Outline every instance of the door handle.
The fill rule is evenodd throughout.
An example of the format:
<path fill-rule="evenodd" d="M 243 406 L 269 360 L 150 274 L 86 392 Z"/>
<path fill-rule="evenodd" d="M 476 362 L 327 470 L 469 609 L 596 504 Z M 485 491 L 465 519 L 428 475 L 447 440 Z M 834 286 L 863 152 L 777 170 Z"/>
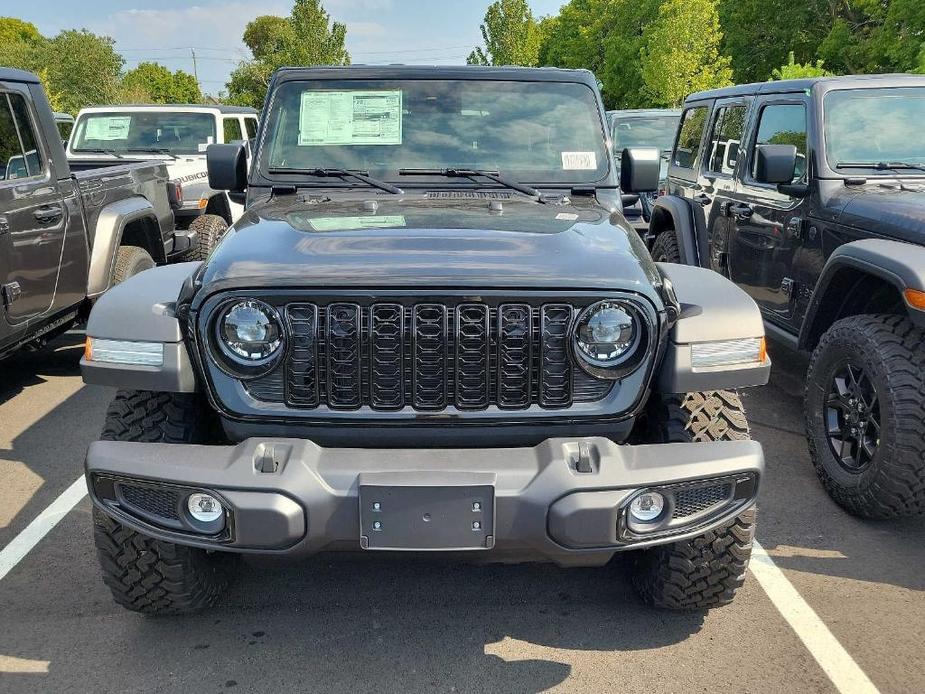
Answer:
<path fill-rule="evenodd" d="M 59 206 L 43 206 L 34 211 L 33 215 L 39 222 L 46 223 L 54 222 L 60 219 L 63 215 L 63 208 Z"/>
<path fill-rule="evenodd" d="M 697 194 L 699 195 L 694 196 L 693 200 L 702 206 L 706 206 L 712 203 L 712 198 L 704 193 Z"/>
<path fill-rule="evenodd" d="M 749 219 L 753 215 L 753 211 L 751 207 L 745 204 L 730 204 L 727 209 L 728 214 L 739 219 Z"/>

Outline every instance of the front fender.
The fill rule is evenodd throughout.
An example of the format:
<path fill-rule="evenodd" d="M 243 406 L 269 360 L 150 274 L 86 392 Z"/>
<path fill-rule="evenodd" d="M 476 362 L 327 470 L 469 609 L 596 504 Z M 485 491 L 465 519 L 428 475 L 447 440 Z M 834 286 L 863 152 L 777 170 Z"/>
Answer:
<path fill-rule="evenodd" d="M 650 230 L 652 239 L 660 233 L 668 229 L 673 229 L 677 239 L 682 264 L 700 266 L 698 250 L 696 225 L 690 206 L 684 199 L 671 195 L 657 197 L 651 211 Z"/>
<path fill-rule="evenodd" d="M 131 223 L 138 220 L 148 218 L 157 223 L 157 214 L 153 205 L 146 198 L 138 196 L 128 198 L 109 204 L 100 211 L 93 233 L 93 244 L 89 268 L 87 294 L 91 299 L 100 295 L 110 287 L 116 255 L 126 227 Z"/>
<path fill-rule="evenodd" d="M 841 269 L 849 268 L 875 276 L 895 286 L 902 296 L 906 289 L 925 291 L 925 247 L 904 242 L 882 239 L 863 239 L 841 245 L 830 255 L 823 269 L 806 312 L 800 336 L 799 348 L 806 349 L 811 341 L 812 328 L 823 300 L 833 280 Z M 917 326 L 925 327 L 925 312 L 907 303 L 910 317 Z"/>
<path fill-rule="evenodd" d="M 196 374 L 185 345 L 182 327 L 176 313 L 176 302 L 182 286 L 199 266 L 197 261 L 153 268 L 130 278 L 106 292 L 93 307 L 87 325 L 88 348 L 80 364 L 84 382 L 126 389 L 166 392 L 194 392 L 198 389 Z M 162 354 L 160 363 L 139 363 L 138 354 L 149 356 L 156 353 Z"/>

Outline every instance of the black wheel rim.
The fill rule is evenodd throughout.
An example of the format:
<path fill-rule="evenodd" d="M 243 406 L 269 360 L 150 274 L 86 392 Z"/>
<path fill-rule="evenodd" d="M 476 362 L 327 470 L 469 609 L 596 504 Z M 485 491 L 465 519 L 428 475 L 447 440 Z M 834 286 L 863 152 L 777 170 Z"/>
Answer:
<path fill-rule="evenodd" d="M 831 450 L 837 462 L 848 472 L 860 473 L 869 466 L 880 443 L 881 422 L 879 400 L 872 381 L 862 367 L 847 362 L 836 368 L 831 378 L 824 408 L 826 432 Z"/>

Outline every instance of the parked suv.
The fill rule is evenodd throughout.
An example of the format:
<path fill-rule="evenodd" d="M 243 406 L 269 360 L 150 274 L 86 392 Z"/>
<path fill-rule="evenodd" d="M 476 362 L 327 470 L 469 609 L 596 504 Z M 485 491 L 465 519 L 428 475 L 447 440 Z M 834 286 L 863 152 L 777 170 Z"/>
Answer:
<path fill-rule="evenodd" d="M 67 148 L 68 158 L 84 160 L 93 159 L 118 163 L 127 160 L 162 160 L 166 165 L 171 179 L 183 187 L 185 203 L 175 212 L 177 227 L 194 233 L 197 242 L 186 256 L 190 260 L 204 260 L 227 228 L 243 211 L 242 202 L 224 192 L 209 188 L 206 167 L 206 148 L 213 143 L 243 142 L 255 138 L 257 131 L 257 112 L 251 108 L 220 105 L 122 105 L 85 108 L 78 115 Z"/>
<path fill-rule="evenodd" d="M 224 553 L 305 554 L 331 550 L 454 551 L 480 561 L 550 560 L 563 565 L 602 565 L 619 552 L 633 551 L 637 586 L 648 603 L 673 608 L 704 608 L 729 602 L 743 581 L 753 540 L 756 500 L 763 469 L 762 448 L 752 440 L 736 388 L 765 383 L 769 372 L 759 311 L 746 294 L 710 270 L 653 262 L 638 235 L 621 216 L 620 195 L 595 79 L 590 72 L 525 68 L 357 66 L 279 70 L 272 79 L 252 167 L 240 145 L 213 145 L 208 151 L 211 188 L 246 194 L 248 209 L 206 262 L 152 270 L 107 293 L 92 312 L 83 369 L 85 381 L 119 387 L 101 438 L 88 451 L 86 470 L 95 510 L 95 538 L 105 579 L 119 604 L 143 612 L 183 611 L 212 603 L 231 574 Z M 623 189 L 632 192 L 652 191 L 658 182 L 659 151 L 650 149 L 623 153 Z"/>
<path fill-rule="evenodd" d="M 159 162 L 122 162 L 102 170 L 94 163 L 67 161 L 55 118 L 36 75 L 23 71 L 0 67 L 0 359 L 21 347 L 37 347 L 86 318 L 93 301 L 111 286 L 157 263 L 163 264 L 187 252 L 188 237 L 175 234 L 172 207 L 179 203 L 178 188 L 169 183 L 166 168 Z"/>
<path fill-rule="evenodd" d="M 744 288 L 760 305 L 768 331 L 793 348 L 811 351 L 805 399 L 806 430 L 814 466 L 828 493 L 849 512 L 876 518 L 925 513 L 925 188 L 925 139 L 919 135 L 925 116 L 925 77 L 904 75 L 838 77 L 753 84 L 695 94 L 687 99 L 669 171 L 669 195 L 657 199 L 651 223 L 654 259 L 710 267 Z"/>

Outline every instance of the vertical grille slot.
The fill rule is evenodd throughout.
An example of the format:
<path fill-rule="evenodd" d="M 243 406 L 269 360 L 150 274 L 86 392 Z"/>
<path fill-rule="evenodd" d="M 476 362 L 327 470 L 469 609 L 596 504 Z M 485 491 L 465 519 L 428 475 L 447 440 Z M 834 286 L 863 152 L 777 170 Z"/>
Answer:
<path fill-rule="evenodd" d="M 412 322 L 413 354 L 413 406 L 421 410 L 441 410 L 447 406 L 447 311 L 445 306 L 440 304 L 419 304 L 413 307 Z"/>
<path fill-rule="evenodd" d="M 326 331 L 327 363 L 327 383 L 328 405 L 335 409 L 356 409 L 362 405 L 361 388 L 361 343 L 360 308 L 357 304 L 336 303 L 328 306 Z"/>
<path fill-rule="evenodd" d="M 290 328 L 291 344 L 289 356 L 286 365 L 286 379 L 285 384 L 287 401 L 296 406 L 315 407 L 319 404 L 319 397 L 317 365 L 317 344 L 318 322 L 317 307 L 312 304 L 290 304 L 285 311 Z"/>
<path fill-rule="evenodd" d="M 525 408 L 530 405 L 532 388 L 532 317 L 531 306 L 524 304 L 505 304 L 500 307 L 498 314 L 498 383 L 497 402 L 500 407 L 517 408 Z"/>
<path fill-rule="evenodd" d="M 569 331 L 572 315 L 572 307 L 567 304 L 545 304 L 541 310 L 540 399 L 541 407 L 565 407 L 571 405 L 571 365 L 568 352 Z"/>
<path fill-rule="evenodd" d="M 490 319 L 488 307 L 483 304 L 462 304 L 457 307 L 456 317 L 455 402 L 460 409 L 480 409 L 489 406 L 490 378 Z"/>
<path fill-rule="evenodd" d="M 399 304 L 375 304 L 369 308 L 370 382 L 370 403 L 373 408 L 386 410 L 399 409 L 404 405 L 403 347 L 404 343 L 404 307 Z"/>

